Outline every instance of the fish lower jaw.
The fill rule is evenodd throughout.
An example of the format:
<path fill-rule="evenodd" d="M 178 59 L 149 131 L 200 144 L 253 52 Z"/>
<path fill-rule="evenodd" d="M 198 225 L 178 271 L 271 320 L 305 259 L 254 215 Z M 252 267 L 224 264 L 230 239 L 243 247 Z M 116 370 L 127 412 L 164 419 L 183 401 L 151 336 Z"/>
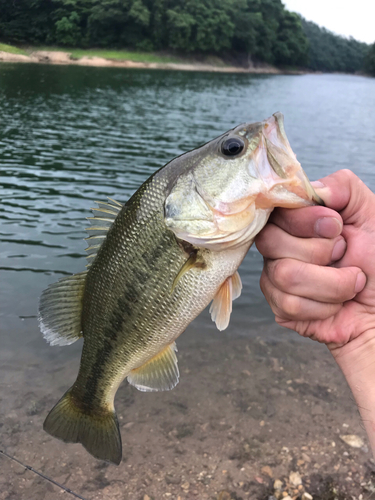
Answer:
<path fill-rule="evenodd" d="M 265 209 L 269 208 L 272 210 L 277 207 L 286 208 L 298 208 L 312 205 L 313 203 L 311 199 L 307 195 L 306 191 L 299 185 L 295 185 L 289 184 L 288 187 L 280 183 L 281 184 L 276 185 L 266 193 L 260 193 L 255 200 L 255 205 L 257 209 Z"/>

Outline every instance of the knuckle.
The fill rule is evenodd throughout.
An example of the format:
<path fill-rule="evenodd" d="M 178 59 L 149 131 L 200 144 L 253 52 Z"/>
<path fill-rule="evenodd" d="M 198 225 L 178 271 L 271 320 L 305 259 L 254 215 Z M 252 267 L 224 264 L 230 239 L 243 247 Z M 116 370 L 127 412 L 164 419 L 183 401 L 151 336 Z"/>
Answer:
<path fill-rule="evenodd" d="M 281 259 L 275 262 L 272 271 L 272 276 L 274 284 L 278 287 L 282 289 L 287 289 L 293 286 L 297 282 L 297 278 L 298 274 L 296 267 L 293 260 L 289 259 Z"/>
<path fill-rule="evenodd" d="M 285 315 L 290 318 L 293 319 L 297 318 L 300 315 L 301 311 L 301 299 L 297 296 L 286 294 L 282 297 L 282 300 L 280 306 Z"/>
<path fill-rule="evenodd" d="M 335 173 L 337 175 L 341 183 L 344 179 L 349 185 L 357 185 L 360 180 L 356 174 L 352 171 L 348 169 L 343 169 Z"/>
<path fill-rule="evenodd" d="M 343 169 L 335 173 L 339 176 L 344 176 L 348 178 L 350 180 L 356 179 L 358 177 L 349 169 Z"/>
<path fill-rule="evenodd" d="M 265 296 L 267 299 L 268 294 L 267 283 L 268 279 L 267 279 L 265 270 L 263 270 L 263 271 L 260 278 L 260 288 L 262 292 Z"/>
<path fill-rule="evenodd" d="M 342 301 L 350 299 L 354 296 L 354 282 L 355 278 L 352 274 L 344 273 L 339 271 L 334 281 L 334 290 L 335 296 L 337 300 L 342 300 Z"/>
<path fill-rule="evenodd" d="M 256 236 L 255 243 L 257 248 L 259 252 L 263 255 L 267 249 L 267 243 L 268 239 L 266 236 L 268 231 L 267 226 Z"/>
<path fill-rule="evenodd" d="M 273 242 L 275 241 L 275 226 L 272 224 L 267 224 L 260 233 L 256 236 L 255 243 L 258 250 L 263 256 L 267 256 L 271 257 L 272 255 Z"/>
<path fill-rule="evenodd" d="M 280 293 L 271 283 L 264 272 L 263 272 L 260 279 L 260 286 L 261 290 L 270 306 L 274 314 L 281 312 L 281 309 L 279 305 L 280 301 L 279 296 Z"/>
<path fill-rule="evenodd" d="M 331 263 L 331 260 L 333 248 L 333 242 L 330 240 L 320 240 L 314 241 L 313 240 L 312 244 L 310 256 L 310 260 L 311 264 L 318 265 L 327 265 Z"/>
<path fill-rule="evenodd" d="M 347 343 L 348 339 L 348 330 L 346 325 L 337 325 L 333 327 L 332 327 L 329 332 L 329 338 L 324 340 L 326 341 L 324 342 L 330 341 L 328 342 L 333 343 L 339 345 L 343 345 Z"/>

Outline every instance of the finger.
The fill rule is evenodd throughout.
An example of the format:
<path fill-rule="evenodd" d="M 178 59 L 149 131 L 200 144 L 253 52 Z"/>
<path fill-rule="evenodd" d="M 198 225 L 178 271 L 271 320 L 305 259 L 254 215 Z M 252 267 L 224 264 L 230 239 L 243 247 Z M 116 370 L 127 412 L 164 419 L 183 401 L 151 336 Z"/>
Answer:
<path fill-rule="evenodd" d="M 279 290 L 286 293 L 325 303 L 341 303 L 352 299 L 364 287 L 366 280 L 364 273 L 357 267 L 338 268 L 319 266 L 291 259 L 286 258 L 277 260 L 265 260 L 265 273 L 273 285 Z"/>
<path fill-rule="evenodd" d="M 338 313 L 342 307 L 342 303 L 326 303 L 290 294 L 282 291 L 274 286 L 264 271 L 263 271 L 260 282 L 260 286 L 262 291 L 271 307 L 272 310 L 276 317 L 289 321 L 322 320 L 326 319 Z"/>
<path fill-rule="evenodd" d="M 354 173 L 349 170 L 341 170 L 328 176 L 313 184 L 316 191 L 322 198 L 328 207 L 341 212 L 344 221 L 350 220 L 350 224 L 360 224 L 366 221 L 372 214 L 375 201 L 375 195 Z"/>
<path fill-rule="evenodd" d="M 290 234 L 300 237 L 316 237 L 333 238 L 340 235 L 343 225 L 341 216 L 335 211 L 329 208 L 321 206 L 314 206 L 312 207 L 306 207 L 298 209 L 287 209 L 279 208 L 274 210 L 270 217 L 270 221 Z"/>
<path fill-rule="evenodd" d="M 274 224 L 267 224 L 263 230 L 256 237 L 255 242 L 258 250 L 266 259 L 273 259 L 290 258 L 313 264 L 324 266 L 329 264 L 342 258 L 346 249 L 346 244 L 345 239 L 341 236 L 332 239 L 320 238 L 299 238 L 291 235 Z"/>

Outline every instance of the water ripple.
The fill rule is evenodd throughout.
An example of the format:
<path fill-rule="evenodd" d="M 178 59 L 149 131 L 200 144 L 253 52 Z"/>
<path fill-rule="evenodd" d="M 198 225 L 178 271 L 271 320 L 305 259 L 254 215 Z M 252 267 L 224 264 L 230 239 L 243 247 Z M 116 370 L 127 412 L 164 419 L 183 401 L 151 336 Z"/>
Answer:
<path fill-rule="evenodd" d="M 103 69 L 91 68 L 1 64 L 0 69 L 0 182 L 1 188 L 0 211 L 0 260 L 5 276 L 24 274 L 19 285 L 35 296 L 33 274 L 44 276 L 39 287 L 49 282 L 51 273 L 65 275 L 84 269 L 83 246 L 85 219 L 94 200 L 104 200 L 108 196 L 123 202 L 157 169 L 174 157 L 211 139 L 239 123 L 262 119 L 279 110 L 284 112 L 290 142 L 311 179 L 318 178 L 340 168 L 351 168 L 363 178 L 371 188 L 375 188 L 374 165 L 375 123 L 372 116 L 375 105 L 375 80 L 366 78 L 336 75 L 262 76 Z M 263 315 L 257 281 L 263 261 L 252 251 L 247 257 L 241 271 L 244 283 L 243 297 L 237 303 L 242 304 L 244 314 Z M 2 293 L 12 293 L 11 278 L 2 281 Z"/>

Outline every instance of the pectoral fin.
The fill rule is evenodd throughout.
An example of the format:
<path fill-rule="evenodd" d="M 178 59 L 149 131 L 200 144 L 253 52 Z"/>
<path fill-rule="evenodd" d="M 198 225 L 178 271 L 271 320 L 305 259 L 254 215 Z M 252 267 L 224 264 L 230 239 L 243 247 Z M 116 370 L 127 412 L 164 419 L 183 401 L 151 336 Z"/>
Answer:
<path fill-rule="evenodd" d="M 193 268 L 197 268 L 204 269 L 205 265 L 204 261 L 201 258 L 196 252 L 193 252 L 190 256 L 189 258 L 181 268 L 174 280 L 172 286 L 171 291 L 171 295 L 178 283 L 184 275 L 186 273 Z"/>
<path fill-rule="evenodd" d="M 239 297 L 241 293 L 242 285 L 238 271 L 235 274 L 225 280 L 216 294 L 211 305 L 209 310 L 212 319 L 216 324 L 217 327 L 220 331 L 226 329 L 229 323 L 230 317 L 232 310 L 232 301 Z"/>
<path fill-rule="evenodd" d="M 241 294 L 242 288 L 242 282 L 239 274 L 237 270 L 232 276 L 231 278 L 232 280 L 232 300 L 234 300 L 238 298 Z"/>
<path fill-rule="evenodd" d="M 131 371 L 127 378 L 128 382 L 139 390 L 146 392 L 170 390 L 176 386 L 179 380 L 178 360 L 175 351 L 177 351 L 176 344 L 173 342 L 142 366 Z"/>

